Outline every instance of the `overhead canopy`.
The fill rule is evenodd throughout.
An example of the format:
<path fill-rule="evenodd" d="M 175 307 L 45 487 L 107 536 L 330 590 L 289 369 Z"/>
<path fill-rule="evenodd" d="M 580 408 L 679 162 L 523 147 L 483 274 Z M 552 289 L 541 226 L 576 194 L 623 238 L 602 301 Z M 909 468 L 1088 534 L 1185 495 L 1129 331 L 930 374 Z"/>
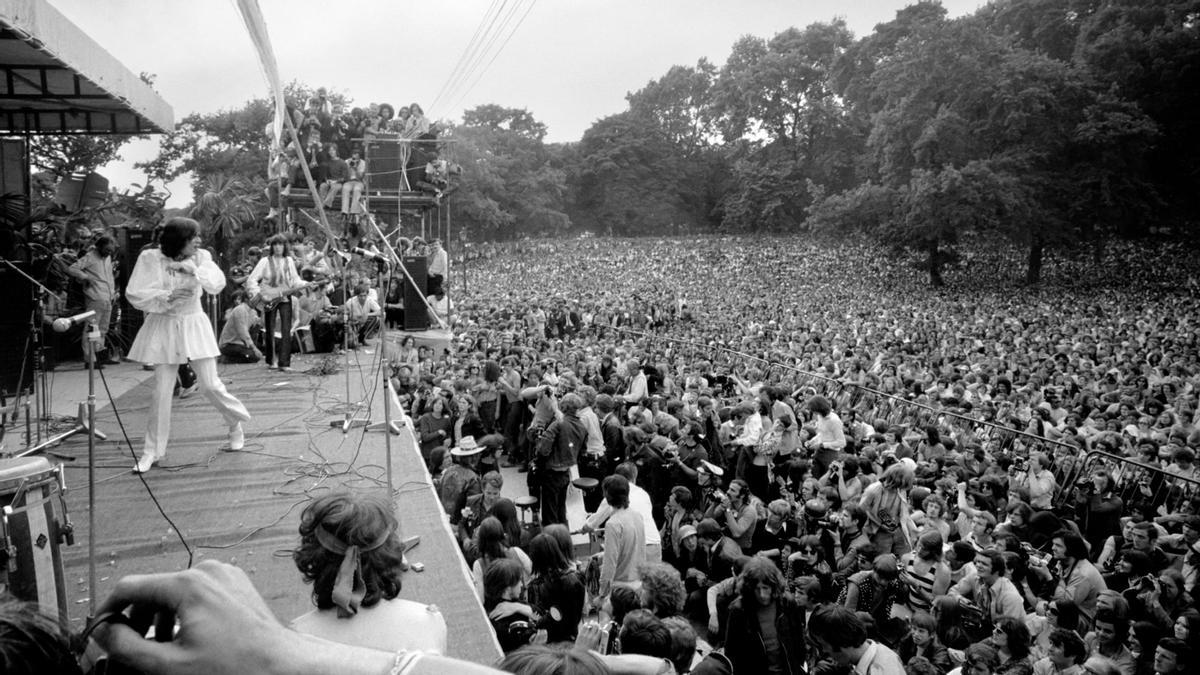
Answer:
<path fill-rule="evenodd" d="M 126 134 L 165 133 L 173 128 L 173 110 L 155 91 L 44 0 L 0 0 L 0 134 Z"/>

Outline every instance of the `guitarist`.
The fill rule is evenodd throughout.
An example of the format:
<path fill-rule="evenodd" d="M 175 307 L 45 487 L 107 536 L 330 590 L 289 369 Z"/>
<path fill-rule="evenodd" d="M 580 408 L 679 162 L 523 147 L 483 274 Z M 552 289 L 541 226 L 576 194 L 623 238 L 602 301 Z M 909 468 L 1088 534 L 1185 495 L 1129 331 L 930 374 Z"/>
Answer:
<path fill-rule="evenodd" d="M 274 334 L 277 325 L 280 335 L 277 366 L 282 371 L 291 371 L 291 331 L 293 322 L 291 292 L 307 285 L 301 278 L 289 253 L 288 238 L 282 234 L 277 234 L 267 239 L 267 255 L 260 259 L 246 281 L 247 294 L 261 304 L 264 313 L 265 343 L 265 357 L 268 368 L 276 368 Z"/>

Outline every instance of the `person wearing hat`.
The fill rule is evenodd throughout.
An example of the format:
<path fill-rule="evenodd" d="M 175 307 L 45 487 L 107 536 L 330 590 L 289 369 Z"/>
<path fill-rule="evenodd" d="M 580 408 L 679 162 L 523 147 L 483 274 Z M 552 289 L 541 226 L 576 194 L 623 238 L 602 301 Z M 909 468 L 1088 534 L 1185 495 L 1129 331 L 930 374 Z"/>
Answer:
<path fill-rule="evenodd" d="M 480 454 L 484 451 L 484 447 L 478 444 L 473 436 L 463 436 L 457 447 L 451 448 L 452 465 L 443 472 L 439 489 L 439 497 L 445 511 L 450 517 L 452 523 L 457 523 L 468 498 L 482 492 L 479 477 L 476 471 Z"/>
<path fill-rule="evenodd" d="M 701 460 L 696 468 L 697 486 L 698 492 L 693 496 L 695 503 L 695 510 L 702 514 L 714 509 L 720 504 L 719 489 L 725 471 L 708 460 Z"/>

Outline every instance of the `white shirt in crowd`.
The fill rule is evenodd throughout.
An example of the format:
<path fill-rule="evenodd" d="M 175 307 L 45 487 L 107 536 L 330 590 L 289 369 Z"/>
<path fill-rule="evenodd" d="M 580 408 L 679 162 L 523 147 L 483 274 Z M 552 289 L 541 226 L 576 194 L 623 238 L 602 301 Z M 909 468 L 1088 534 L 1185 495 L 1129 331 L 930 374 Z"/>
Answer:
<path fill-rule="evenodd" d="M 645 544 L 649 546 L 661 544 L 661 537 L 652 515 L 652 502 L 648 493 L 641 487 L 630 482 L 630 510 L 642 517 L 645 531 Z M 600 529 L 615 509 L 604 499 L 594 514 L 587 519 L 586 524 L 593 529 Z"/>

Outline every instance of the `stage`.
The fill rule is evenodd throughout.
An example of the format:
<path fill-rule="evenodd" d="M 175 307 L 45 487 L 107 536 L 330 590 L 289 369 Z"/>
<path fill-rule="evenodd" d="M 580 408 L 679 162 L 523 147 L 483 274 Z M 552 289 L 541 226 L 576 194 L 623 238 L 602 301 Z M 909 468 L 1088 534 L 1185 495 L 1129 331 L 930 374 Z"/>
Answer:
<path fill-rule="evenodd" d="M 192 546 L 196 561 L 212 558 L 238 565 L 249 574 L 278 618 L 285 622 L 312 609 L 309 586 L 304 585 L 290 557 L 301 511 L 310 499 L 338 487 L 381 489 L 386 485 L 385 434 L 356 427 L 346 434 L 329 422 L 345 417 L 347 397 L 343 358 L 326 355 L 296 355 L 292 374 L 268 370 L 262 365 L 219 365 L 220 372 L 230 391 L 244 402 L 255 418 L 245 427 L 247 443 L 244 452 L 223 452 L 227 431 L 220 417 L 200 394 L 176 403 L 168 457 L 144 477 L 163 508 Z M 129 471 L 134 461 L 117 421 L 117 414 L 139 453 L 151 383 L 147 378 L 116 395 L 116 411 L 109 406 L 97 413 L 97 425 L 110 439 L 97 445 L 97 596 L 103 598 L 121 575 L 182 570 L 189 558 L 173 529 L 159 513 L 138 476 Z M 420 544 L 408 553 L 409 562 L 423 562 L 426 571 L 405 573 L 401 597 L 439 606 L 450 629 L 447 655 L 489 665 L 502 656 L 408 429 L 392 437 L 393 469 L 402 536 L 420 536 Z M 76 529 L 76 545 L 63 548 L 72 628 L 80 628 L 88 611 L 86 437 L 76 437 L 50 452 L 79 458 L 65 468 L 71 519 Z M 356 404 L 370 394 L 371 422 L 383 422 L 383 393 L 372 347 L 351 352 L 349 403 Z M 130 377 L 137 364 L 123 364 L 103 371 L 110 380 Z M 322 376 L 303 373 L 323 363 L 338 363 L 338 373 Z M 105 399 L 103 384 L 97 382 L 98 398 Z"/>

